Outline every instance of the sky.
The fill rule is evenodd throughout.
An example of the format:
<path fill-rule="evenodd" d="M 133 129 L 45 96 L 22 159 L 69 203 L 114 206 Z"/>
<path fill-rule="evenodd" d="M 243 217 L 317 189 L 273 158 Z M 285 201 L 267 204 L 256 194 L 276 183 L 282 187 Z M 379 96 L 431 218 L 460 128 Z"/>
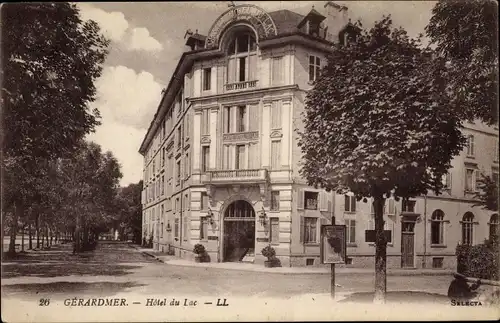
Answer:
<path fill-rule="evenodd" d="M 182 53 L 186 50 L 184 36 L 187 29 L 206 35 L 212 24 L 228 7 L 229 1 L 194 1 L 190 2 L 77 2 L 83 20 L 91 19 L 97 22 L 101 28 L 101 32 L 111 41 L 109 54 L 104 64 L 101 77 L 96 80 L 97 98 L 91 105 L 98 108 L 102 116 L 101 125 L 87 139 L 100 144 L 103 149 L 111 151 L 121 164 L 123 177 L 120 183 L 123 186 L 140 181 L 142 177 L 143 159 L 138 150 L 161 100 L 161 90 L 166 87 Z M 352 21 L 360 20 L 367 29 L 384 15 L 391 14 L 395 27 L 401 26 L 413 37 L 423 32 L 430 18 L 435 1 L 333 1 L 338 4 L 347 6 L 349 15 Z M 248 3 L 256 5 L 267 11 L 288 9 L 305 15 L 314 5 L 316 9 L 323 9 L 325 1 L 233 1 L 236 5 Z"/>

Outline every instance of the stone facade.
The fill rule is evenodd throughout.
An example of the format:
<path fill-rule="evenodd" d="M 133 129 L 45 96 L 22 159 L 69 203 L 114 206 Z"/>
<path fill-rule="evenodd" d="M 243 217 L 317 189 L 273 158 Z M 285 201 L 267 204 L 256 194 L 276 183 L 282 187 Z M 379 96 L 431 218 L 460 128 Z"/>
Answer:
<path fill-rule="evenodd" d="M 193 248 L 198 242 L 205 246 L 211 262 L 229 261 L 226 255 L 230 245 L 237 252 L 240 247 L 243 260 L 262 264 L 265 260 L 260 251 L 267 245 L 272 245 L 283 266 L 321 266 L 319 238 L 321 225 L 330 223 L 334 217 L 336 224 L 347 224 L 349 267 L 374 267 L 374 245 L 365 241 L 365 230 L 373 229 L 370 201 L 362 202 L 309 187 L 299 175 L 301 153 L 297 143 L 297 129 L 301 129 L 305 95 L 320 67 L 325 65 L 331 42 L 303 33 L 287 34 L 283 28 L 295 22 L 281 21 L 282 17 L 294 18 L 300 27 L 305 16 L 280 12 L 268 13 L 278 35 L 261 40 L 258 23 L 235 19 L 216 35 L 210 32 L 218 47 L 187 51 L 181 58 L 140 149 L 144 157 L 143 228 L 143 242 L 152 242 L 154 250 L 172 253 L 179 257 L 194 260 Z M 465 152 L 453 160 L 449 189 L 440 196 L 429 195 L 417 198 L 411 210 L 403 209 L 402 202 L 387 201 L 385 218 L 392 240 L 387 249 L 388 268 L 413 267 L 455 268 L 455 246 L 462 241 L 463 216 L 468 212 L 473 213 L 471 243 L 481 243 L 489 234 L 491 212 L 473 206 L 472 194 L 466 190 L 467 168 L 477 172 L 498 173 L 498 130 L 479 124 L 466 125 L 466 133 L 474 136 L 474 152 Z M 252 222 L 251 243 L 245 247 L 239 245 L 242 232 L 230 232 L 228 221 Z M 242 216 L 237 212 L 232 220 L 228 214 L 240 200 L 250 204 L 253 212 Z M 439 209 L 444 213 L 437 230 L 431 216 Z M 237 41 L 238 46 L 247 46 L 246 51 L 232 53 L 234 41 L 242 37 L 251 37 Z M 312 15 L 306 26 L 313 26 L 316 18 Z M 265 19 L 267 13 L 261 11 L 259 19 Z M 187 42 L 204 38 L 199 35 Z M 343 12 L 337 19 L 345 19 Z M 402 232 L 403 227 L 412 232 Z M 403 235 L 406 243 L 402 248 Z"/>

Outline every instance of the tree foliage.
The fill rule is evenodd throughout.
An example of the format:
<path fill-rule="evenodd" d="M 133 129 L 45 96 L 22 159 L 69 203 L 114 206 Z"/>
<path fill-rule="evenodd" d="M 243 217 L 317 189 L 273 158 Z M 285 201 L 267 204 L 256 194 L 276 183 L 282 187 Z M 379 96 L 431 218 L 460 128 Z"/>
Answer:
<path fill-rule="evenodd" d="M 491 177 L 484 174 L 481 174 L 477 182 L 477 186 L 478 190 L 475 194 L 475 198 L 479 201 L 473 206 L 481 206 L 486 209 L 492 211 L 498 211 L 498 202 L 499 198 L 498 191 L 498 178 Z"/>
<path fill-rule="evenodd" d="M 465 142 L 460 130 L 460 119 L 449 109 L 447 96 L 443 95 L 444 85 L 440 72 L 433 64 L 431 52 L 420 49 L 418 40 L 410 39 L 404 30 L 392 28 L 390 17 L 385 17 L 368 32 L 364 31 L 351 46 L 336 46 L 313 89 L 307 93 L 304 126 L 299 142 L 304 154 L 304 163 L 301 171 L 310 184 L 343 193 L 351 190 L 359 199 L 366 197 L 388 196 L 392 193 L 397 197 L 409 197 L 424 194 L 430 189 L 439 192 L 442 188 L 442 177 L 450 167 L 452 157 L 459 154 Z"/>
<path fill-rule="evenodd" d="M 142 179 L 139 183 L 129 185 L 120 189 L 118 196 L 118 202 L 119 216 L 117 220 L 120 230 L 120 235 L 123 237 L 127 237 L 132 236 L 134 241 L 139 244 L 141 243 L 142 229 L 142 211 L 141 194 L 143 187 Z"/>
<path fill-rule="evenodd" d="M 107 54 L 108 41 L 99 32 L 99 28 L 94 21 L 81 21 L 76 4 L 64 3 L 19 3 L 2 6 L 2 32 L 3 76 L 2 95 L 4 111 L 4 152 L 8 158 L 15 158 L 16 163 L 29 163 L 35 158 L 57 158 L 76 149 L 77 142 L 98 125 L 99 111 L 90 109 L 88 104 L 94 100 L 96 92 L 94 81 L 101 75 L 102 65 Z"/>
<path fill-rule="evenodd" d="M 94 82 L 101 75 L 102 65 L 108 52 L 109 41 L 100 34 L 98 25 L 93 21 L 81 21 L 76 4 L 64 3 L 19 3 L 3 5 L 2 10 L 2 91 L 1 100 L 3 116 L 2 138 L 3 152 L 3 210 L 12 211 L 11 246 L 9 251 L 13 252 L 18 220 L 54 225 L 61 219 L 48 215 L 58 211 L 57 207 L 62 200 L 56 176 L 58 159 L 70 157 L 78 151 L 81 140 L 99 124 L 99 111 L 89 108 L 89 103 L 95 99 L 96 91 Z"/>
<path fill-rule="evenodd" d="M 469 0 L 467 1 L 440 1 L 433 7 L 431 19 L 426 28 L 427 35 L 436 47 L 436 53 L 448 63 L 447 82 L 451 100 L 450 105 L 462 114 L 464 120 L 472 121 L 477 118 L 489 124 L 494 124 L 498 122 L 498 2 L 490 0 Z"/>

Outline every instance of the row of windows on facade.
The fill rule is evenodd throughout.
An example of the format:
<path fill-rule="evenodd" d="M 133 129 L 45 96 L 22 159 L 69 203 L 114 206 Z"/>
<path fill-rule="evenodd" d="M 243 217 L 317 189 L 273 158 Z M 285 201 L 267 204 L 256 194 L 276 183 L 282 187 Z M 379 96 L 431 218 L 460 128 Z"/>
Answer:
<path fill-rule="evenodd" d="M 441 247 L 445 245 L 445 223 L 450 222 L 445 219 L 443 210 L 437 210 L 433 212 L 430 221 L 430 234 L 431 246 L 437 246 Z M 473 245 L 474 227 L 474 216 L 471 212 L 467 212 L 463 217 L 461 223 L 461 244 Z M 304 243 L 318 243 L 317 236 L 318 232 L 317 227 L 318 218 L 310 217 L 304 217 L 303 221 L 304 229 Z M 346 231 L 346 240 L 348 244 L 356 244 L 356 219 L 345 219 Z M 488 238 L 492 239 L 499 236 L 499 218 L 497 213 L 490 216 L 489 224 L 489 233 Z M 393 234 L 394 232 L 394 222 L 384 221 L 384 230 L 390 230 L 392 235 L 390 243 L 394 240 Z M 375 230 L 373 214 L 368 223 L 368 230 Z M 403 226 L 403 231 L 413 233 L 414 226 Z"/>
<path fill-rule="evenodd" d="M 252 131 L 258 131 L 259 126 L 257 108 L 256 106 L 237 106 L 233 107 L 224 107 L 223 128 L 224 133 L 232 133 Z M 156 174 L 164 167 L 167 153 L 167 147 L 163 147 L 160 152 L 158 158 L 162 159 L 157 168 L 156 157 L 150 164 L 146 166 L 145 173 L 145 182 L 147 182 L 155 177 Z M 279 101 L 274 101 L 271 107 L 271 129 L 277 129 L 281 128 L 281 105 Z M 184 138 L 189 138 L 189 128 L 190 120 L 186 117 L 184 124 L 184 133 L 182 130 L 182 123 L 177 130 L 177 148 L 181 149 Z M 208 135 L 210 131 L 209 109 L 202 110 L 201 135 Z M 244 150 L 250 149 L 244 145 L 239 145 L 236 150 L 239 154 L 236 158 L 237 161 L 244 157 Z M 232 164 L 228 159 L 230 155 L 228 152 L 225 157 L 224 169 L 230 169 Z M 209 151 L 209 146 L 205 145 L 202 148 L 202 156 L 206 156 Z M 275 149 L 280 149 L 277 147 L 279 140 L 274 139 L 272 143 Z M 244 167 L 244 163 L 236 163 L 236 169 L 240 169 Z M 202 168 L 205 172 L 207 163 L 204 162 Z"/>
<path fill-rule="evenodd" d="M 226 69 L 226 73 L 227 77 L 226 82 L 228 84 L 252 81 L 257 81 L 258 62 L 257 47 L 254 36 L 248 34 L 244 34 L 235 38 L 231 43 L 228 50 L 228 63 Z M 284 68 L 283 61 L 283 56 L 272 57 L 271 64 L 271 85 L 282 85 L 284 80 L 283 75 Z M 309 55 L 309 81 L 312 82 L 316 80 L 319 75 L 321 64 L 321 58 L 314 55 Z M 212 90 L 215 76 L 212 67 L 206 67 L 202 69 L 202 91 L 208 91 Z"/>
<path fill-rule="evenodd" d="M 445 224 L 444 213 L 441 209 L 433 212 L 430 222 L 430 234 L 431 246 L 438 246 L 440 247 L 445 245 Z M 306 244 L 311 243 L 315 244 L 319 242 L 318 237 L 319 232 L 318 217 L 301 217 L 301 242 Z M 473 245 L 474 223 L 474 217 L 472 213 L 468 212 L 464 216 L 461 222 L 461 244 Z M 345 219 L 346 231 L 346 240 L 348 244 L 357 244 L 356 228 L 357 226 L 355 219 Z M 269 219 L 269 239 L 270 243 L 279 243 L 279 218 L 270 216 Z M 210 218 L 206 216 L 200 216 L 199 239 L 203 241 L 208 239 L 209 232 Z M 493 214 L 490 219 L 489 226 L 489 240 L 499 236 L 499 219 L 497 214 Z M 255 217 L 254 210 L 235 207 L 233 212 L 235 217 Z M 388 243 L 393 243 L 394 223 L 384 221 L 384 230 L 391 230 L 391 239 Z M 179 238 L 179 218 L 174 218 L 174 238 Z M 184 217 L 183 234 L 187 238 L 188 224 L 188 220 Z M 163 238 L 164 226 L 163 220 L 160 224 L 161 228 L 161 235 L 157 233 L 156 237 Z M 369 220 L 368 230 L 374 230 L 374 218 Z M 403 227 L 403 230 L 413 232 L 414 225 Z M 170 222 L 168 222 L 166 230 L 170 232 Z M 253 215 L 247 214 L 245 213 L 253 213 Z M 153 226 L 158 225 L 153 222 Z"/>
<path fill-rule="evenodd" d="M 443 211 L 438 209 L 433 212 L 430 221 L 431 228 L 430 233 L 431 245 L 441 246 L 445 244 L 445 223 L 450 222 L 445 219 L 445 215 Z M 301 241 L 305 243 L 318 243 L 318 217 L 301 217 Z M 473 244 L 474 224 L 474 215 L 470 211 L 464 214 L 461 222 L 462 236 L 461 243 L 469 245 Z M 230 206 L 225 215 L 227 217 L 243 218 L 248 217 L 255 218 L 255 212 L 252 207 L 245 203 L 239 204 L 235 203 Z M 356 219 L 345 219 L 347 243 L 356 243 Z M 270 216 L 270 232 L 271 242 L 279 242 L 279 218 Z M 490 219 L 489 223 L 489 238 L 491 239 L 499 234 L 499 219 L 498 214 L 493 214 Z M 206 239 L 209 221 L 209 217 L 200 217 L 200 239 Z M 271 191 L 270 208 L 271 211 L 279 211 L 279 191 Z M 345 211 L 350 212 L 355 212 L 356 201 L 354 197 L 345 195 Z M 177 198 L 175 202 L 175 206 L 174 210 L 178 212 L 182 209 L 189 210 L 189 203 L 188 196 L 186 193 L 185 197 L 184 209 L 181 204 L 182 202 Z M 208 195 L 202 191 L 200 207 L 201 211 L 207 211 L 209 207 Z M 414 212 L 415 202 L 410 200 L 402 203 L 402 211 Z M 391 215 L 395 214 L 395 200 L 389 199 L 387 215 Z M 384 230 L 388 230 L 394 233 L 394 222 L 384 221 Z M 371 216 L 368 224 L 368 229 L 374 230 L 374 213 L 372 208 Z M 402 226 L 402 230 L 413 233 L 414 225 Z M 163 220 L 165 208 L 161 204 L 161 217 Z M 179 223 L 177 218 L 174 223 Z M 159 221 L 159 216 L 155 218 Z M 174 229 L 176 233 L 179 229 Z M 174 237 L 179 237 L 175 233 Z"/>
<path fill-rule="evenodd" d="M 469 157 L 474 157 L 475 155 L 475 139 L 474 135 L 468 135 L 467 138 L 466 151 L 466 155 Z M 499 156 L 498 141 L 495 141 L 494 152 L 494 157 L 493 161 L 498 163 L 499 159 Z"/>

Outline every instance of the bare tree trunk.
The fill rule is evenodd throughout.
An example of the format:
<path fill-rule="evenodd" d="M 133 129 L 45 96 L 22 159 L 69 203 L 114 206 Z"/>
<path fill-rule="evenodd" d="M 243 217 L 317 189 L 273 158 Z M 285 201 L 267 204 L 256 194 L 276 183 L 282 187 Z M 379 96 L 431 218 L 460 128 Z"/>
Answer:
<path fill-rule="evenodd" d="M 10 232 L 10 237 L 8 253 L 11 255 L 15 255 L 16 252 L 15 247 L 16 236 L 18 227 L 17 228 L 18 220 L 18 215 L 20 208 L 17 204 L 17 202 L 14 202 L 14 209 L 12 222 Z"/>
<path fill-rule="evenodd" d="M 25 227 L 24 223 L 23 225 L 21 235 L 22 235 L 21 244 L 21 251 L 24 252 L 24 246 L 25 238 L 24 240 L 25 236 L 24 231 Z"/>
<path fill-rule="evenodd" d="M 81 227 L 81 221 L 79 211 L 77 214 L 75 231 L 74 236 L 74 252 L 78 253 L 79 252 L 81 251 L 80 234 L 80 229 L 81 231 L 80 225 Z"/>
<path fill-rule="evenodd" d="M 374 197 L 373 203 L 375 214 L 375 288 L 374 303 L 379 304 L 385 303 L 387 287 L 386 289 L 387 282 L 386 271 L 386 251 L 387 243 L 384 232 L 384 226 L 383 211 L 385 200 L 382 195 Z"/>
<path fill-rule="evenodd" d="M 32 238 L 33 238 L 32 235 L 32 223 L 30 219 L 29 226 L 29 250 L 32 250 L 33 249 Z"/>
<path fill-rule="evenodd" d="M 35 227 L 36 231 L 37 249 L 40 249 L 40 220 L 39 218 L 40 216 L 38 212 L 36 215 L 36 220 L 35 224 L 36 228 Z"/>

